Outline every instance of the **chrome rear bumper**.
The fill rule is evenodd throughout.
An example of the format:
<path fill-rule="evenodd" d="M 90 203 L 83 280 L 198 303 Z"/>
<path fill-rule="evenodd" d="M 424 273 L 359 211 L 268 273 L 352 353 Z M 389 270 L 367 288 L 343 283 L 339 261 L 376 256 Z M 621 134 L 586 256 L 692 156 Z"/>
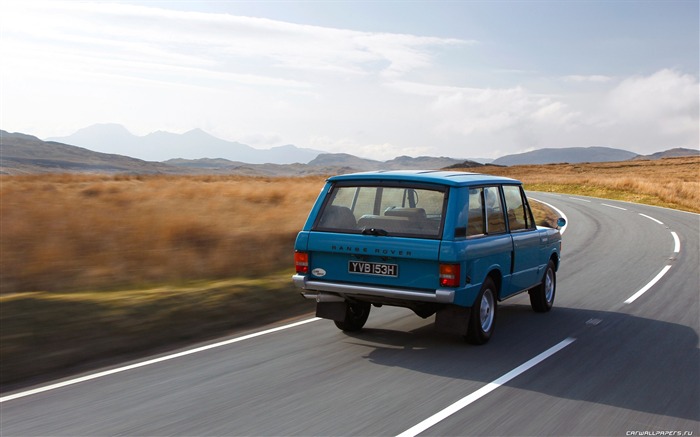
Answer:
<path fill-rule="evenodd" d="M 335 300 L 324 293 L 333 293 L 340 296 L 372 296 L 421 302 L 442 303 L 448 304 L 453 303 L 455 292 L 453 289 L 439 289 L 432 292 L 363 285 L 356 285 L 341 283 L 309 280 L 305 275 L 296 274 L 292 278 L 296 287 L 304 290 L 320 292 L 318 293 L 302 293 L 304 297 L 318 301 L 331 300 Z"/>

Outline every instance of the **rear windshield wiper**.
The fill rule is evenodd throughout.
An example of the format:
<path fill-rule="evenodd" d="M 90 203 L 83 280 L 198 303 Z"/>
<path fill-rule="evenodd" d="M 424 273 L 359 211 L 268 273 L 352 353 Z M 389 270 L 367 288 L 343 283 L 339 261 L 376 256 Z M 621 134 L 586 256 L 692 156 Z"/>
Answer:
<path fill-rule="evenodd" d="M 363 229 L 361 234 L 366 235 L 387 236 L 389 234 L 386 230 L 382 229 L 370 228 L 364 228 Z"/>

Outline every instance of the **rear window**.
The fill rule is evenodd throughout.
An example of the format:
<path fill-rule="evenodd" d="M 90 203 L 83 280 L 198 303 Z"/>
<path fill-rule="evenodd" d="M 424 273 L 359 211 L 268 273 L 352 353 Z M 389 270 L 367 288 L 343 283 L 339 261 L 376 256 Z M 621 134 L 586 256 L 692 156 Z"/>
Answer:
<path fill-rule="evenodd" d="M 333 186 L 315 223 L 313 229 L 319 231 L 371 234 L 375 235 L 404 236 L 422 238 L 439 238 L 441 234 L 446 196 L 446 187 L 436 187 L 395 185 L 350 184 L 346 183 Z"/>

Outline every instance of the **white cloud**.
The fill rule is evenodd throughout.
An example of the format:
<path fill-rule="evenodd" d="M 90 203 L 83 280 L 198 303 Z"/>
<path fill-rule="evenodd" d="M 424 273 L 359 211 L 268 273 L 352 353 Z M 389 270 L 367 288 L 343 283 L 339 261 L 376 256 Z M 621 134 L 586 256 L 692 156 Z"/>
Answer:
<path fill-rule="evenodd" d="M 607 103 L 607 109 L 611 117 L 615 117 L 622 123 L 652 127 L 668 134 L 690 134 L 698 132 L 700 91 L 697 78 L 668 69 L 664 69 L 648 77 L 637 76 L 626 79 L 610 92 Z"/>
<path fill-rule="evenodd" d="M 523 151 L 534 148 L 604 145 L 623 148 L 641 153 L 650 153 L 673 147 L 698 147 L 699 128 L 698 103 L 700 96 L 697 77 L 670 70 L 662 70 L 649 76 L 634 76 L 613 84 L 612 78 L 585 79 L 607 87 L 594 93 L 583 93 L 576 89 L 568 90 L 568 94 L 541 94 L 520 86 L 509 88 L 477 88 L 437 86 L 401 81 L 391 85 L 402 92 L 423 96 L 428 102 L 430 124 L 436 137 L 465 143 L 482 149 L 482 157 Z"/>
<path fill-rule="evenodd" d="M 473 40 L 339 29 L 219 13 L 188 12 L 163 9 L 158 1 L 139 6 L 109 2 L 0 2 L 0 17 L 3 96 L 0 105 L 3 128 L 45 137 L 65 135 L 96 122 L 122 123 L 134 133 L 145 134 L 159 129 L 181 132 L 200 127 L 220 137 L 266 147 L 289 144 L 386 160 L 399 155 L 443 155 L 461 158 L 490 157 L 534 148 L 603 145 L 625 148 L 642 153 L 678 146 L 698 147 L 698 78 L 675 70 L 662 70 L 648 76 L 584 75 L 555 76 L 542 71 L 542 65 L 517 62 L 507 71 L 497 57 L 473 59 L 477 51 Z"/>
<path fill-rule="evenodd" d="M 609 82 L 614 79 L 610 76 L 600 75 L 570 75 L 564 77 L 564 80 L 568 82 L 583 83 L 587 82 L 592 83 L 605 83 Z"/>
<path fill-rule="evenodd" d="M 209 13 L 173 11 L 159 8 L 102 2 L 28 2 L 3 9 L 3 32 L 6 39 L 4 53 L 15 54 L 30 50 L 53 61 L 66 55 L 79 56 L 93 67 L 112 68 L 114 63 L 120 63 L 135 75 L 148 74 L 154 64 L 169 68 L 183 80 L 193 74 L 205 77 L 215 71 L 228 74 L 235 79 L 251 84 L 295 86 L 301 81 L 295 77 L 298 71 L 337 74 L 363 75 L 377 73 L 396 76 L 431 64 L 431 49 L 445 45 L 470 44 L 463 40 L 398 34 L 363 32 L 289 23 L 267 19 Z M 12 49 L 17 40 L 23 40 L 25 46 Z M 281 76 L 272 79 L 271 74 Z"/>

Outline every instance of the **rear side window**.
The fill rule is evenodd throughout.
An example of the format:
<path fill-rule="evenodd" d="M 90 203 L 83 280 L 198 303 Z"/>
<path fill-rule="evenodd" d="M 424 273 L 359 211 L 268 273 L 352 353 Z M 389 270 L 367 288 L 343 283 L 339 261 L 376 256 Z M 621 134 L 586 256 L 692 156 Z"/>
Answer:
<path fill-rule="evenodd" d="M 523 193 L 519 186 L 505 186 L 503 187 L 507 210 L 508 220 L 511 232 L 536 228 L 529 205 L 524 200 Z"/>
<path fill-rule="evenodd" d="M 351 185 L 346 182 L 342 185 L 334 185 L 312 229 L 319 231 L 354 233 L 367 233 L 394 236 L 408 236 L 422 238 L 439 238 L 442 226 L 446 195 L 446 189 L 441 187 L 374 185 Z"/>
<path fill-rule="evenodd" d="M 498 186 L 489 187 L 471 188 L 469 194 L 467 226 L 467 237 L 473 236 L 499 234 L 506 232 L 506 228 L 503 208 Z"/>

